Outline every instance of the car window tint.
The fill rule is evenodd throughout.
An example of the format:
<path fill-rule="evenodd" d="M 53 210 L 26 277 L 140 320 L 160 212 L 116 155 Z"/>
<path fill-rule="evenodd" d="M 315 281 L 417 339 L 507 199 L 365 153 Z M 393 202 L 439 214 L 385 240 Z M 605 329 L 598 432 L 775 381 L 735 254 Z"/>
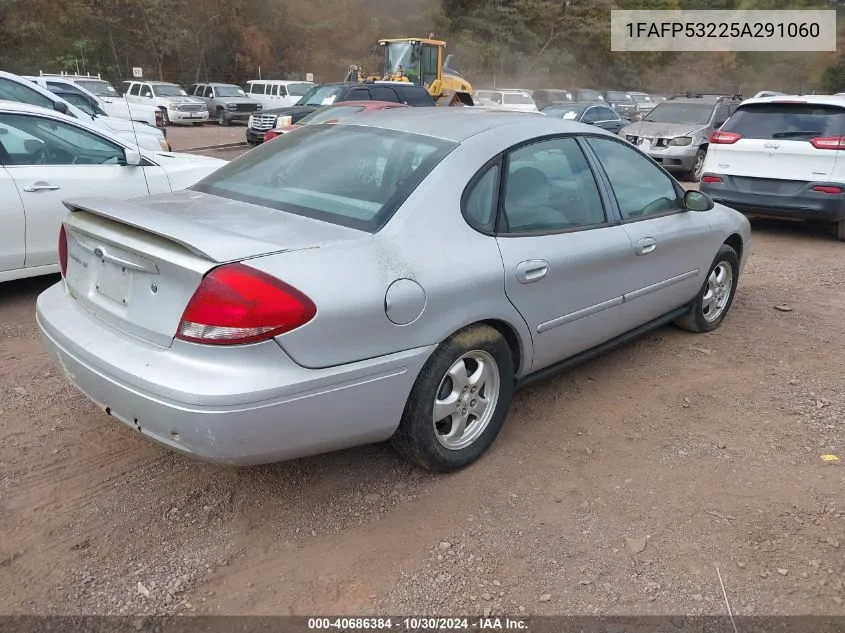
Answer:
<path fill-rule="evenodd" d="M 598 121 L 611 121 L 618 120 L 619 117 L 615 111 L 609 108 L 601 106 L 603 107 L 597 107 L 596 109 L 598 113 Z"/>
<path fill-rule="evenodd" d="M 282 135 L 221 168 L 191 188 L 209 194 L 259 205 L 371 232 L 378 230 L 422 180 L 458 144 L 433 137 L 368 127 L 316 124 L 303 126 L 295 133 Z"/>
<path fill-rule="evenodd" d="M 369 91 L 365 88 L 360 88 L 356 89 L 352 89 L 348 92 L 346 97 L 343 101 L 367 100 L 370 100 L 370 95 Z"/>
<path fill-rule="evenodd" d="M 140 84 L 133 84 L 130 89 L 129 94 L 135 96 L 139 95 L 140 90 L 141 86 Z"/>
<path fill-rule="evenodd" d="M 4 78 L 0 78 L 0 100 L 7 100 L 53 109 L 54 105 L 53 101 L 38 92 L 18 83 Z"/>
<path fill-rule="evenodd" d="M 0 119 L 0 128 L 6 131 L 0 133 L 0 141 L 10 157 L 10 163 L 16 165 L 40 165 L 119 164 L 126 157 L 121 147 L 85 130 L 50 119 L 33 116 L 10 114 L 1 114 Z"/>
<path fill-rule="evenodd" d="M 392 88 L 384 86 L 374 86 L 372 89 L 373 99 L 377 101 L 384 101 L 398 103 L 399 101 L 395 91 Z"/>
<path fill-rule="evenodd" d="M 595 122 L 600 120 L 599 108 L 595 107 L 591 107 L 586 110 L 582 116 L 581 121 L 589 123 Z"/>
<path fill-rule="evenodd" d="M 401 99 L 408 105 L 417 107 L 422 106 L 428 106 L 435 105 L 427 90 L 408 87 L 400 87 L 399 90 Z"/>
<path fill-rule="evenodd" d="M 513 232 L 539 232 L 561 230 L 605 223 L 606 218 L 598 188 L 588 163 L 576 140 L 572 138 L 560 138 L 535 143 L 516 150 L 510 154 L 505 186 L 505 213 L 509 230 Z"/>
<path fill-rule="evenodd" d="M 467 219 L 473 227 L 484 230 L 492 230 L 498 198 L 498 185 L 499 165 L 495 164 L 489 167 L 481 177 L 476 180 L 467 194 L 464 201 L 464 210 Z"/>
<path fill-rule="evenodd" d="M 609 179 L 623 219 L 637 219 L 663 213 L 682 210 L 682 204 L 671 178 L 661 171 L 652 161 L 621 142 L 609 139 L 590 137 L 588 142 L 598 156 L 603 168 Z"/>
<path fill-rule="evenodd" d="M 153 95 L 151 87 L 147 85 L 143 85 L 141 86 L 140 95 L 142 97 L 147 97 L 151 98 Z"/>
<path fill-rule="evenodd" d="M 840 136 L 845 135 L 845 108 L 833 106 L 812 104 L 760 103 L 743 106 L 736 110 L 723 128 L 724 131 L 736 133 L 745 138 L 757 139 L 807 141 L 815 137 Z"/>
<path fill-rule="evenodd" d="M 279 85 L 278 88 L 279 96 L 283 97 L 288 95 L 286 87 L 283 85 Z"/>

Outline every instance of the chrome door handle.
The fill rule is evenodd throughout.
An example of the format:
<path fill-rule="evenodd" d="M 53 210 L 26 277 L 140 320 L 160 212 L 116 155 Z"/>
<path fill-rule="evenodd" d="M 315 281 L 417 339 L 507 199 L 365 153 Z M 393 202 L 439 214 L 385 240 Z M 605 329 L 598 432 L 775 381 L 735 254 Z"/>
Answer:
<path fill-rule="evenodd" d="M 638 243 L 636 251 L 637 255 L 645 255 L 650 253 L 655 250 L 657 245 L 657 241 L 653 238 L 642 238 Z"/>
<path fill-rule="evenodd" d="M 58 185 L 54 185 L 44 182 L 36 182 L 35 184 L 29 185 L 23 187 L 23 191 L 28 192 L 35 192 L 47 190 L 58 190 L 62 188 Z"/>
<path fill-rule="evenodd" d="M 530 260 L 519 263 L 516 269 L 516 278 L 518 282 L 525 284 L 541 280 L 546 277 L 549 271 L 549 263 L 543 260 Z"/>

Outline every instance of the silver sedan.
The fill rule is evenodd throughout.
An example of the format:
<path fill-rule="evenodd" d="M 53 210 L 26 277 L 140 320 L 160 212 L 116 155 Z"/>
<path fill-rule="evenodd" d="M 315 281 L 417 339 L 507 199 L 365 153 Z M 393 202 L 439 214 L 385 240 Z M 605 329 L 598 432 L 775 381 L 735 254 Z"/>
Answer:
<path fill-rule="evenodd" d="M 730 308 L 749 249 L 750 227 L 745 217 L 697 192 L 685 192 L 669 174 L 631 145 L 595 127 L 564 120 L 466 108 L 388 110 L 330 125 L 309 125 L 241 156 L 186 191 L 123 202 L 95 198 L 70 201 L 58 244 L 63 279 L 38 297 L 37 316 L 45 343 L 74 384 L 109 415 L 147 437 L 199 458 L 236 466 L 272 462 L 390 439 L 400 453 L 429 470 L 452 471 L 472 463 L 490 447 L 504 423 L 515 390 L 670 321 L 694 333 L 717 329 Z"/>

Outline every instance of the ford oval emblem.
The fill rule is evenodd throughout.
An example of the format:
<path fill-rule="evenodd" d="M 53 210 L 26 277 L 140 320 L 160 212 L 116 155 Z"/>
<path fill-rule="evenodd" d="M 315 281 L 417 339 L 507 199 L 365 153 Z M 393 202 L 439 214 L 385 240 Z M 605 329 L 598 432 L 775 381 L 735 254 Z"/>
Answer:
<path fill-rule="evenodd" d="M 99 247 L 95 247 L 94 251 L 93 251 L 95 256 L 99 258 L 102 258 L 104 254 L 103 250 Z"/>

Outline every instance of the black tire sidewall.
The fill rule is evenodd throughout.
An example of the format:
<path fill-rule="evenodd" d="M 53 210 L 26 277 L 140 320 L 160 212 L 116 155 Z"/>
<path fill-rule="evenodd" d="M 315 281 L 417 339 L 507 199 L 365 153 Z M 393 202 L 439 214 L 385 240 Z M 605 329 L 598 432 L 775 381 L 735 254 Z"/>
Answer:
<path fill-rule="evenodd" d="M 695 301 L 692 314 L 695 320 L 697 331 L 702 332 L 707 332 L 717 329 L 729 312 L 733 302 L 737 289 L 739 273 L 739 258 L 735 250 L 724 243 L 720 248 L 711 266 L 708 270 L 704 283 Z M 712 272 L 722 261 L 726 261 L 731 265 L 732 271 L 732 283 L 730 295 L 724 309 L 718 318 L 714 321 L 710 322 L 705 319 L 703 315 L 703 297 L 707 287 L 707 280 Z"/>
<path fill-rule="evenodd" d="M 408 400 L 397 432 L 393 438 L 393 444 L 404 456 L 427 469 L 438 472 L 451 472 L 465 467 L 477 460 L 490 446 L 498 435 L 506 417 L 513 394 L 514 380 L 514 365 L 511 351 L 503 336 L 494 328 L 484 325 L 472 326 L 453 335 L 439 346 L 425 364 L 415 383 Z M 432 410 L 438 389 L 449 368 L 463 355 L 474 350 L 485 351 L 492 356 L 498 366 L 500 386 L 498 398 L 494 413 L 483 433 L 469 446 L 458 451 L 446 449 L 436 438 L 432 417 Z"/>
<path fill-rule="evenodd" d="M 170 122 L 168 113 L 165 107 L 161 109 L 162 117 L 162 123 L 163 127 L 166 127 L 170 125 Z"/>

